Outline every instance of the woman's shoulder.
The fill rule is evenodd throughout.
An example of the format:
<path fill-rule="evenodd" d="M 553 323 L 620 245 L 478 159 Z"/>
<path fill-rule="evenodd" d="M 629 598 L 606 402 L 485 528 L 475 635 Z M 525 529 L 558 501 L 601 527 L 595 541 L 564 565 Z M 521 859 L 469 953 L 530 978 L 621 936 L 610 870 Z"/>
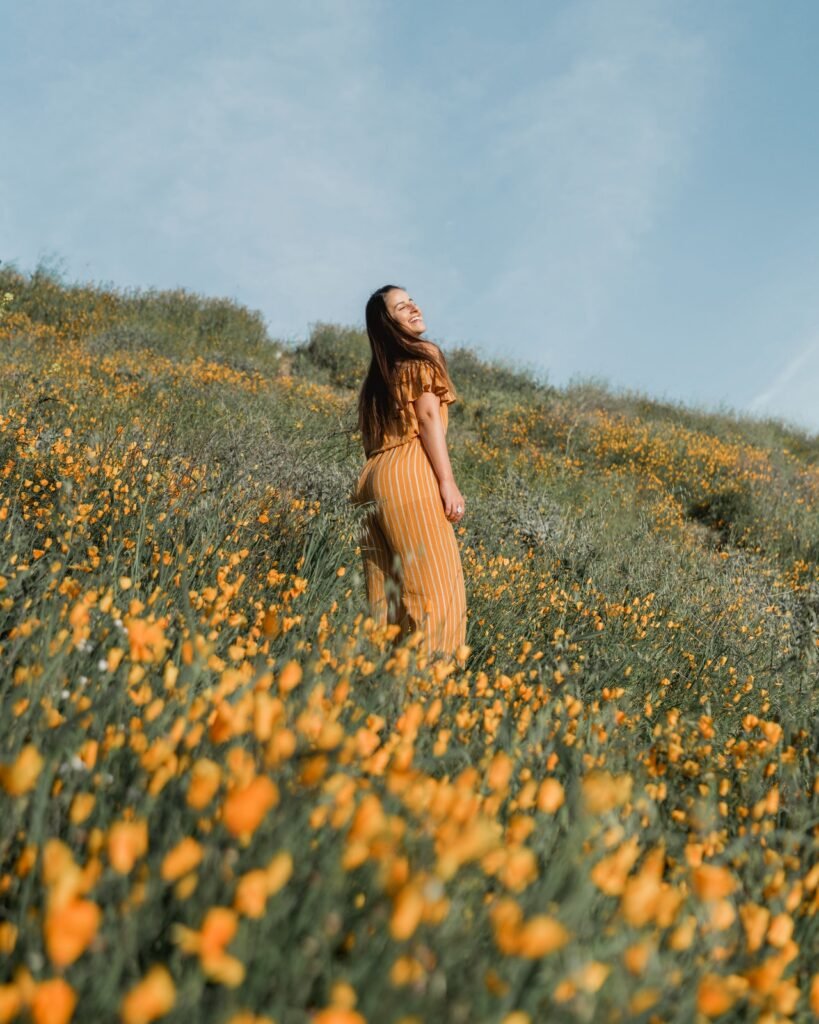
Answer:
<path fill-rule="evenodd" d="M 393 380 L 398 397 L 403 401 L 414 401 L 425 391 L 431 391 L 437 394 L 441 401 L 455 401 L 455 396 L 446 374 L 431 356 L 422 355 L 417 358 L 405 359 L 396 364 Z"/>
<path fill-rule="evenodd" d="M 394 367 L 394 371 L 400 373 L 411 372 L 420 365 L 428 364 L 435 368 L 442 362 L 442 352 L 434 342 L 424 341 L 416 346 L 417 354 L 403 356 L 398 359 Z"/>
<path fill-rule="evenodd" d="M 432 370 L 437 372 L 437 367 L 435 361 L 431 356 L 424 355 L 422 356 L 403 359 L 395 364 L 393 371 L 393 379 L 399 380 Z"/>

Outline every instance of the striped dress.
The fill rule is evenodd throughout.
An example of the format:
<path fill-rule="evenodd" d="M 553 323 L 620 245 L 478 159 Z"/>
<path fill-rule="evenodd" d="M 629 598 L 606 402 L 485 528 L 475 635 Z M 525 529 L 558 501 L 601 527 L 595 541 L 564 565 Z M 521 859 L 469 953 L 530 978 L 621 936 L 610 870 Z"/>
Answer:
<path fill-rule="evenodd" d="M 411 359 L 400 366 L 396 378 L 398 405 L 395 419 L 378 447 L 366 452 L 367 461 L 359 477 L 353 501 L 369 506 L 362 520 L 360 543 L 369 607 L 378 625 L 399 624 L 401 637 L 420 630 L 423 635 L 422 650 L 429 655 L 454 653 L 466 640 L 466 599 L 460 554 L 452 523 L 446 518 L 436 476 L 422 443 L 413 402 L 425 391 L 432 391 L 440 397 L 440 414 L 445 435 L 448 427 L 448 405 L 456 400 L 432 362 Z"/>

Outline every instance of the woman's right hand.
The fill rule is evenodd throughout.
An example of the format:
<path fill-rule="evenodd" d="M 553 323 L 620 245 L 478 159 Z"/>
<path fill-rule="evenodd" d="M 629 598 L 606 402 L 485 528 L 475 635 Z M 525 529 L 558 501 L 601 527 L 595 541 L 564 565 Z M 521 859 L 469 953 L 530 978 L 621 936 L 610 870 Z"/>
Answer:
<path fill-rule="evenodd" d="M 441 496 L 446 517 L 450 522 L 457 523 L 462 519 L 465 512 L 465 501 L 454 480 L 444 480 L 439 485 L 439 489 Z"/>

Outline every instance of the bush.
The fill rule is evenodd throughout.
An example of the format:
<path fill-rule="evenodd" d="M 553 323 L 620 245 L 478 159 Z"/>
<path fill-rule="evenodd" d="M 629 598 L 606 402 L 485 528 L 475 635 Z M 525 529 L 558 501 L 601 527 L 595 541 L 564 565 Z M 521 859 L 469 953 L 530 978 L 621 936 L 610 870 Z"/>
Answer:
<path fill-rule="evenodd" d="M 305 355 L 309 362 L 325 371 L 330 382 L 339 387 L 358 389 L 367 371 L 370 360 L 370 348 L 366 333 L 357 329 L 343 327 L 330 323 L 319 322 L 314 325 L 306 345 L 297 350 L 297 354 Z"/>
<path fill-rule="evenodd" d="M 469 348 L 457 347 L 446 354 L 449 370 L 456 388 L 459 392 L 469 396 L 478 396 L 488 391 L 505 393 L 515 398 L 530 398 L 543 397 L 551 393 L 552 389 L 543 381 L 539 381 L 532 372 L 516 368 L 504 362 L 482 360 Z"/>

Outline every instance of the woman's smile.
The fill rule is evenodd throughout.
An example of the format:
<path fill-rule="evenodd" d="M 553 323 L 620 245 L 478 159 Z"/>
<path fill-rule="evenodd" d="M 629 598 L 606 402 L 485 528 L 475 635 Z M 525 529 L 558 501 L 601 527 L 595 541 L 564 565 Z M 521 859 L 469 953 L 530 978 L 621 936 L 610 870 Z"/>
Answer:
<path fill-rule="evenodd" d="M 419 336 L 427 330 L 422 313 L 417 304 L 413 301 L 405 290 L 396 288 L 389 291 L 385 297 L 386 308 L 393 319 L 410 332 Z"/>

